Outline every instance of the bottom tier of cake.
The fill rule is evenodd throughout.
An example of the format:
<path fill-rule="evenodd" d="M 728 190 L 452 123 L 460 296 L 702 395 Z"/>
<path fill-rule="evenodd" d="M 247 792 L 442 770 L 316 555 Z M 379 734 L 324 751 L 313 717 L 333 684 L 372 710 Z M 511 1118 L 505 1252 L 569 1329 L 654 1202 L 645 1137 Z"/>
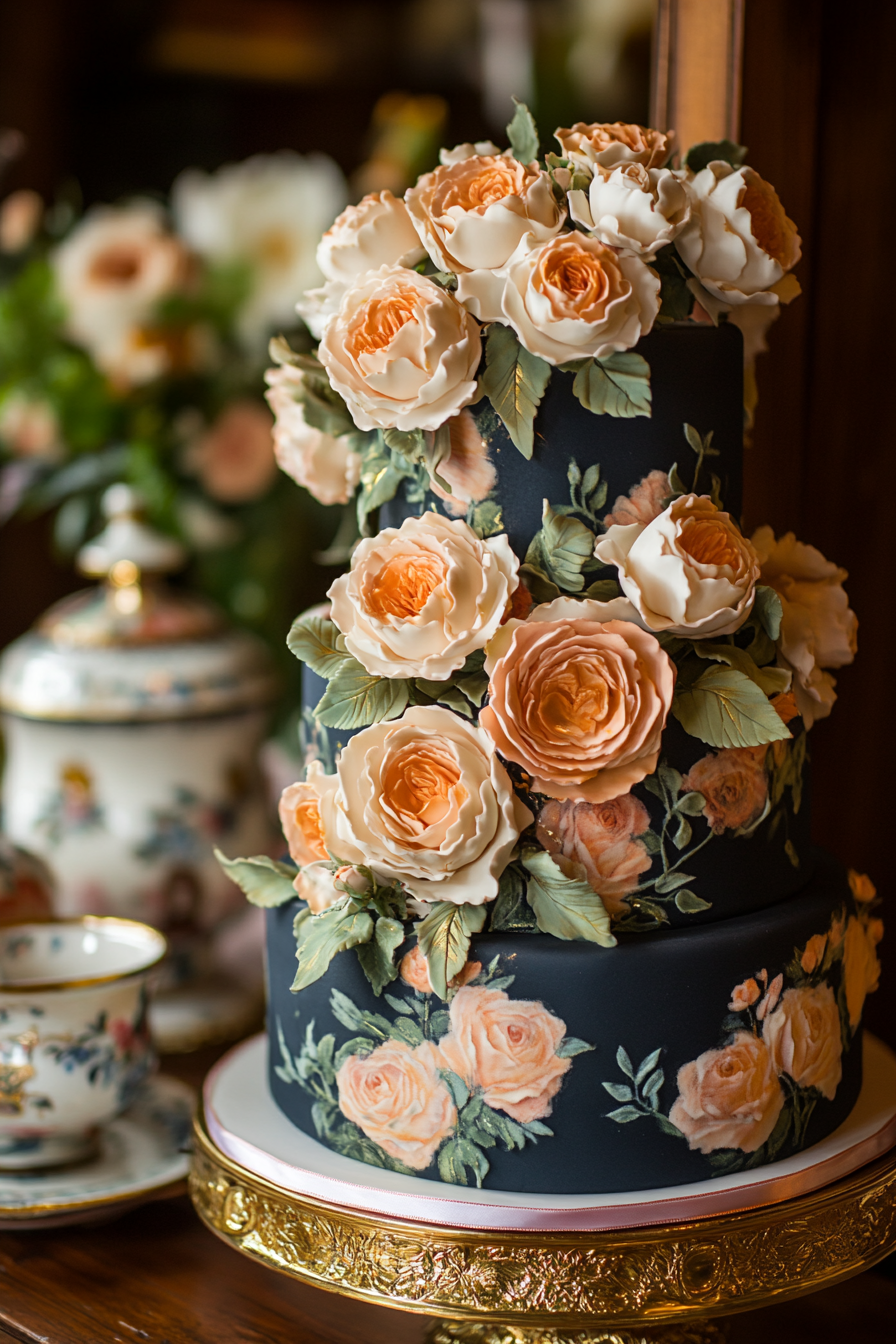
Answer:
<path fill-rule="evenodd" d="M 296 966 L 292 925 L 299 901 L 268 912 L 270 1084 L 277 1105 L 296 1126 L 351 1158 L 433 1179 L 506 1191 L 561 1194 L 616 1192 L 684 1184 L 755 1167 L 808 1147 L 834 1130 L 848 1116 L 861 1088 L 861 1014 L 866 994 L 877 985 L 879 922 L 853 896 L 844 870 L 822 855 L 812 880 L 800 894 L 764 911 L 692 929 L 623 939 L 614 950 L 527 933 L 477 935 L 446 1003 L 431 992 L 424 962 L 411 939 L 400 955 L 400 975 L 377 997 L 353 949 L 337 955 L 322 978 L 296 995 L 289 992 Z"/>

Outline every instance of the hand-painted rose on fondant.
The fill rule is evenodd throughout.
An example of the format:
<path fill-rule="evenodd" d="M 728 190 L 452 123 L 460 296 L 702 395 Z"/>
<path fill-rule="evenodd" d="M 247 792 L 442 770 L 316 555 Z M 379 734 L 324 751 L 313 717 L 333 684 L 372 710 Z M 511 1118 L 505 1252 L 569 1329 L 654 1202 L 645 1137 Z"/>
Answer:
<path fill-rule="evenodd" d="M 532 815 L 515 795 L 507 772 L 496 756 L 493 743 L 479 727 L 440 707 L 413 707 L 398 720 L 376 724 L 355 734 L 341 752 L 337 767 L 338 789 L 323 798 L 322 813 L 328 850 L 347 861 L 366 864 L 387 884 L 398 880 L 418 900 L 481 904 L 497 897 L 498 881 Z"/>
<path fill-rule="evenodd" d="M 444 680 L 463 666 L 468 656 L 484 647 L 503 621 L 518 583 L 518 562 L 504 534 L 481 540 L 462 519 L 449 520 L 436 513 L 428 513 L 361 541 L 354 551 L 349 572 L 339 577 L 329 590 L 333 620 L 343 634 L 347 650 L 371 673 L 377 676 Z"/>
<path fill-rule="evenodd" d="M 428 1167 L 438 1147 L 453 1132 L 457 1117 L 456 1108 L 439 1071 L 442 1066 L 436 1047 L 426 1040 L 413 1049 L 402 1042 L 390 1039 L 367 1055 L 350 1055 L 336 1073 L 340 1109 L 343 1115 L 357 1125 L 365 1135 L 391 1155 L 416 1171 Z"/>
<path fill-rule="evenodd" d="M 877 895 L 876 887 L 868 875 L 859 873 L 851 868 L 847 873 L 850 889 L 856 901 L 861 904 L 866 904 L 875 900 Z"/>
<path fill-rule="evenodd" d="M 405 198 L 411 219 L 426 250 L 439 269 L 457 273 L 504 267 L 523 239 L 531 246 L 554 236 L 562 226 L 566 215 L 554 198 L 549 177 L 534 164 L 520 164 L 509 150 L 496 154 L 474 154 L 443 164 L 419 179 L 416 185 L 407 191 Z"/>
<path fill-rule="evenodd" d="M 753 534 L 752 542 L 760 558 L 762 583 L 774 588 L 782 600 L 783 614 L 778 642 L 779 664 L 793 671 L 793 685 L 797 706 L 808 729 L 815 720 L 829 716 L 835 699 L 835 679 L 825 669 L 842 667 L 852 662 L 856 651 L 857 618 L 850 608 L 843 584 L 847 577 L 846 571 L 827 561 L 816 548 L 797 541 L 792 532 L 776 540 L 771 527 L 761 527 Z"/>
<path fill-rule="evenodd" d="M 751 977 L 733 988 L 728 1010 L 737 1013 L 744 1011 L 758 1001 L 761 991 L 755 978 Z"/>
<path fill-rule="evenodd" d="M 269 369 L 264 377 L 269 387 L 265 397 L 275 416 L 274 434 L 274 454 L 281 470 L 323 504 L 346 503 L 352 497 L 360 477 L 361 459 L 344 437 L 334 437 L 307 424 L 301 402 L 297 399 L 302 387 L 302 373 L 289 364 Z"/>
<path fill-rule="evenodd" d="M 451 293 L 413 270 L 386 266 L 364 275 L 344 294 L 337 313 L 327 324 L 317 352 L 333 388 L 343 397 L 358 429 L 396 428 L 403 430 L 434 430 L 477 396 L 476 374 L 481 355 L 481 340 L 478 325 Z"/>
<path fill-rule="evenodd" d="M 842 1046 L 839 1010 L 830 984 L 824 983 L 813 988 L 805 987 L 787 989 L 783 994 L 778 1007 L 764 1019 L 762 1034 L 777 1072 L 787 1074 L 801 1087 L 815 1087 L 829 1100 L 833 1100 L 842 1076 Z"/>
<path fill-rule="evenodd" d="M 707 497 L 690 494 L 680 497 L 648 525 L 613 526 L 596 542 L 595 555 L 605 563 L 617 566 L 620 586 L 649 629 L 691 637 L 708 637 L 734 633 L 750 615 L 760 572 L 758 554 L 730 516 L 716 507 Z"/>
<path fill-rule="evenodd" d="M 542 807 L 538 820 L 537 837 L 567 876 L 575 876 L 569 865 L 579 865 L 611 915 L 623 914 L 628 908 L 625 897 L 637 887 L 639 877 L 650 869 L 652 861 L 644 845 L 637 837 L 649 829 L 650 819 L 645 805 L 629 793 L 599 804 L 551 800 Z"/>
<path fill-rule="evenodd" d="M 578 232 L 563 234 L 529 251 L 520 251 L 501 273 L 479 271 L 459 276 L 458 297 L 481 321 L 499 321 L 512 327 L 525 349 L 552 365 L 592 357 L 603 358 L 617 351 L 631 349 L 652 327 L 659 310 L 659 278 L 645 263 L 630 253 L 620 253 Z"/>
<path fill-rule="evenodd" d="M 876 946 L 883 937 L 884 927 L 880 918 L 851 917 L 847 923 L 843 940 L 843 981 L 850 1026 L 855 1030 L 861 1018 L 866 996 L 878 988 L 881 968 Z"/>
<path fill-rule="evenodd" d="M 817 969 L 822 963 L 827 945 L 827 934 L 814 934 L 807 942 L 800 956 L 800 964 L 803 971 L 808 975 Z"/>
<path fill-rule="evenodd" d="M 764 767 L 765 747 L 724 749 L 715 753 L 709 753 L 694 764 L 682 781 L 682 790 L 701 793 L 705 801 L 703 814 L 715 834 L 721 834 L 726 830 L 746 831 L 763 816 L 768 800 L 768 778 Z"/>
<path fill-rule="evenodd" d="M 438 464 L 438 476 L 452 488 L 450 493 L 436 480 L 430 479 L 430 488 L 444 503 L 447 512 L 456 517 L 465 517 L 469 504 L 484 501 L 497 484 L 497 475 L 495 467 L 489 456 L 488 446 L 479 431 L 470 410 L 465 409 L 447 422 L 449 441 L 449 455 Z"/>
<path fill-rule="evenodd" d="M 637 163 L 626 163 L 608 171 L 596 171 L 588 190 L 571 190 L 568 195 L 571 219 L 607 246 L 627 249 L 648 262 L 679 234 L 690 218 L 690 191 L 685 179 L 665 168 L 647 169 Z"/>
<path fill-rule="evenodd" d="M 439 1042 L 439 1052 L 444 1062 L 472 1088 L 481 1088 L 484 1102 L 494 1109 L 502 1110 L 522 1124 L 550 1115 L 553 1100 L 572 1061 L 558 1057 L 556 1052 L 565 1034 L 565 1024 L 536 1001 L 512 1001 L 504 991 L 470 986 L 460 989 L 450 1003 L 450 1033 Z"/>
<path fill-rule="evenodd" d="M 606 526 L 639 524 L 645 526 L 656 518 L 663 512 L 669 498 L 673 493 L 667 472 L 654 469 L 630 490 L 628 496 L 621 495 L 617 497 L 611 512 L 606 515 L 603 520 Z"/>
<path fill-rule="evenodd" d="M 611 123 L 589 123 L 579 122 L 568 128 L 558 128 L 554 134 L 565 157 L 586 168 L 613 169 L 617 164 L 636 163 L 647 169 L 659 167 L 668 160 L 674 146 L 674 132 L 662 132 L 636 124 L 619 122 Z"/>
<path fill-rule="evenodd" d="M 770 1137 L 784 1104 L 784 1097 L 769 1049 L 762 1039 L 746 1031 L 738 1031 L 724 1048 L 705 1051 L 698 1059 L 683 1066 L 677 1076 L 679 1094 L 668 1117 L 684 1135 L 690 1148 L 706 1154 L 726 1147 L 754 1153 Z"/>
<path fill-rule="evenodd" d="M 525 622 L 508 621 L 487 649 L 486 669 L 490 677 L 490 703 L 480 712 L 480 723 L 505 758 L 515 762 L 531 775 L 533 790 L 554 798 L 601 803 L 620 796 L 655 770 L 675 682 L 675 668 L 654 637 L 628 620 L 612 619 L 619 604 L 561 599 L 534 608 Z"/>
<path fill-rule="evenodd" d="M 417 944 L 403 957 L 399 965 L 399 975 L 405 984 L 423 994 L 430 994 L 434 992 L 429 973 L 428 963 L 418 944 Z M 458 988 L 475 979 L 482 969 L 482 964 L 476 960 L 468 963 L 448 982 L 449 988 Z"/>

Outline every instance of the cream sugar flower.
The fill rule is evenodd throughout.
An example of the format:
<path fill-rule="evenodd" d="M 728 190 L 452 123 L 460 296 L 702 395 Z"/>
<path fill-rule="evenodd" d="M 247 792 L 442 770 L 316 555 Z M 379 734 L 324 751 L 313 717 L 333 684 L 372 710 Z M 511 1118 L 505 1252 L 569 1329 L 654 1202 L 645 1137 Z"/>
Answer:
<path fill-rule="evenodd" d="M 318 781 L 321 817 L 328 850 L 346 862 L 365 865 L 383 882 L 399 881 L 419 901 L 481 904 L 497 897 L 499 879 L 514 851 L 522 831 L 534 820 L 528 808 L 515 796 L 509 776 L 497 756 L 491 739 L 479 728 L 446 709 L 434 706 L 410 708 L 397 721 L 377 723 L 354 734 L 340 753 L 336 774 Z"/>
<path fill-rule="evenodd" d="M 588 191 L 576 190 L 568 193 L 571 218 L 602 243 L 630 251 L 647 260 L 652 259 L 660 249 L 676 238 L 690 218 L 690 193 L 686 181 L 668 169 L 647 169 L 638 163 L 624 163 L 611 171 L 597 170 Z"/>
<path fill-rule="evenodd" d="M 364 276 L 345 293 L 336 316 L 328 323 L 319 347 L 319 357 L 335 390 L 343 397 L 359 430 L 386 428 L 434 430 L 477 397 L 476 375 L 481 355 L 481 339 L 478 325 L 450 292 L 413 271 L 397 266 L 385 266 Z"/>
<path fill-rule="evenodd" d="M 411 218 L 429 257 L 443 270 L 459 273 L 483 269 L 493 270 L 504 266 L 523 240 L 529 247 L 555 236 L 563 226 L 565 213 L 555 200 L 549 177 L 534 164 L 519 163 L 511 152 L 457 155 L 474 146 L 458 146 L 434 171 L 421 177 L 404 195 Z"/>
<path fill-rule="evenodd" d="M 578 122 L 570 128 L 557 128 L 555 135 L 563 153 L 569 160 L 586 168 L 614 169 L 618 164 L 637 163 L 648 169 L 659 167 L 668 159 L 674 146 L 674 132 L 662 132 L 631 123 L 588 123 Z"/>
<path fill-rule="evenodd" d="M 595 555 L 600 561 L 617 566 L 620 586 L 649 630 L 691 637 L 710 637 L 734 633 L 750 615 L 760 577 L 759 555 L 728 514 L 719 510 L 707 497 L 692 495 L 681 496 L 649 524 L 614 525 L 596 542 Z"/>
<path fill-rule="evenodd" d="M 344 437 L 334 437 L 307 424 L 301 403 L 296 397 L 301 387 L 301 373 L 289 364 L 269 369 L 265 376 L 268 387 L 266 398 L 275 416 L 274 435 L 274 452 L 278 466 L 322 504 L 348 503 L 360 479 L 361 459 Z"/>
<path fill-rule="evenodd" d="M 640 258 L 613 249 L 576 232 L 563 234 L 527 251 L 523 243 L 504 271 L 496 273 L 482 270 L 459 276 L 457 296 L 481 321 L 501 321 L 512 327 L 526 349 L 553 365 L 593 356 L 599 358 L 631 348 L 651 329 L 659 310 L 660 279 Z"/>
<path fill-rule="evenodd" d="M 751 303 L 773 306 L 793 295 L 793 283 L 783 286 L 783 295 L 775 291 L 801 256 L 799 236 L 792 221 L 788 218 L 773 187 L 748 166 L 738 169 L 716 160 L 695 175 L 689 184 L 692 198 L 691 216 L 675 242 L 681 257 L 712 298 L 725 307 Z"/>
<path fill-rule="evenodd" d="M 432 512 L 361 541 L 353 553 L 350 571 L 337 579 L 329 590 L 333 620 L 343 634 L 348 651 L 372 674 L 388 677 L 418 677 L 442 681 L 461 668 L 469 655 L 486 646 L 505 616 L 518 583 L 518 562 L 504 534 L 481 540 L 463 520 L 450 521 Z"/>

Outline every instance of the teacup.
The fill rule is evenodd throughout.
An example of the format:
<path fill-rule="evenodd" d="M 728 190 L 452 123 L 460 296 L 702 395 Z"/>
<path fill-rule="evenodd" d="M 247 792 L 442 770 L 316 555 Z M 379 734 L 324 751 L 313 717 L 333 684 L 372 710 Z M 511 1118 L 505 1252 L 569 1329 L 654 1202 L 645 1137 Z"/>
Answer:
<path fill-rule="evenodd" d="M 147 925 L 124 919 L 87 916 L 79 919 L 45 923 L 21 923 L 0 928 L 0 1169 L 35 1168 L 83 1160 L 95 1151 L 99 1128 L 127 1108 L 139 1084 L 156 1064 L 147 1022 L 148 978 L 167 950 L 164 936 Z"/>

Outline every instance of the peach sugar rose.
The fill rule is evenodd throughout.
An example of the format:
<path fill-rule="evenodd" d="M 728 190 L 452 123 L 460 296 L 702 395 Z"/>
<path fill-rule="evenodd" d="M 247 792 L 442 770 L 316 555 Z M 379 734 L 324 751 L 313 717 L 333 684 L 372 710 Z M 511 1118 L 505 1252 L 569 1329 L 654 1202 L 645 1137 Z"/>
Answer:
<path fill-rule="evenodd" d="M 697 1060 L 684 1065 L 677 1074 L 679 1094 L 668 1117 L 688 1140 L 689 1148 L 706 1154 L 719 1149 L 734 1148 L 750 1153 L 755 1152 L 771 1135 L 784 1104 L 784 1098 L 770 1051 L 763 1040 L 746 1031 L 737 1031 L 725 1047 L 704 1052 Z"/>
<path fill-rule="evenodd" d="M 405 199 L 414 227 L 434 263 L 444 271 L 460 273 L 478 270 L 494 270 L 505 265 L 524 237 L 531 247 L 554 236 L 562 226 L 566 215 L 555 200 L 549 178 L 534 163 L 526 165 L 517 161 L 510 150 L 501 154 L 473 155 L 441 165 L 421 178 L 407 193 Z"/>
<path fill-rule="evenodd" d="M 490 678 L 490 697 L 478 720 L 504 757 L 519 764 L 530 776 L 533 790 L 553 798 L 602 803 L 620 796 L 656 769 L 662 733 L 674 693 L 675 667 L 653 636 L 627 620 L 612 619 L 618 604 L 561 598 L 534 608 L 525 622 L 507 621 L 487 648 L 486 670 Z"/>
<path fill-rule="evenodd" d="M 726 829 L 745 833 L 764 816 L 768 800 L 768 780 L 764 765 L 765 747 L 724 749 L 714 753 L 709 753 L 694 764 L 682 781 L 682 790 L 699 792 L 705 799 L 703 814 L 715 835 L 721 835 Z"/>
<path fill-rule="evenodd" d="M 504 618 L 518 583 L 518 562 L 504 534 L 481 540 L 463 520 L 449 520 L 432 512 L 362 540 L 354 551 L 349 572 L 339 577 L 329 589 L 333 620 L 343 635 L 347 649 L 370 673 L 378 676 L 443 680 L 462 667 L 470 654 L 484 647 Z"/>
<path fill-rule="evenodd" d="M 597 165 L 605 169 L 613 169 L 617 164 L 637 163 L 648 169 L 661 167 L 669 157 L 674 146 L 674 132 L 662 132 L 636 124 L 624 123 L 590 123 L 578 122 L 570 128 L 558 128 L 554 134 L 564 156 L 586 168 L 593 168 Z"/>
<path fill-rule="evenodd" d="M 328 858 L 321 815 L 321 803 L 320 782 L 323 777 L 323 771 L 320 763 L 315 761 L 309 767 L 306 780 L 289 785 L 281 794 L 278 807 L 280 822 L 291 858 L 299 867 Z"/>
<path fill-rule="evenodd" d="M 274 437 L 274 454 L 280 469 L 321 503 L 328 505 L 349 502 L 360 479 L 361 456 L 351 448 L 347 437 L 335 437 L 308 424 L 298 394 L 301 388 L 302 376 L 299 370 L 287 364 L 267 371 L 265 377 L 268 387 L 266 398 L 275 416 Z"/>
<path fill-rule="evenodd" d="M 433 1043 L 425 1041 L 413 1049 L 402 1042 L 390 1039 L 367 1055 L 350 1055 L 336 1074 L 340 1110 L 345 1117 L 357 1125 L 365 1135 L 390 1155 L 414 1170 L 422 1170 L 429 1166 L 438 1147 L 453 1132 L 457 1118 L 456 1108 L 438 1070 L 444 1066 Z"/>
<path fill-rule="evenodd" d="M 434 430 L 477 396 L 476 376 L 481 354 L 480 327 L 451 293 L 415 271 L 396 266 L 384 266 L 361 276 L 343 297 L 336 315 L 328 323 L 317 351 L 333 388 L 343 397 L 359 430 L 395 427 L 403 431 Z"/>
<path fill-rule="evenodd" d="M 787 1073 L 800 1087 L 815 1087 L 829 1100 L 833 1100 L 842 1075 L 841 1059 L 842 1047 L 839 1010 L 831 987 L 825 983 L 812 988 L 792 988 L 785 991 L 776 1010 L 765 1018 L 762 1035 L 769 1048 L 777 1073 Z"/>
<path fill-rule="evenodd" d="M 630 793 L 599 804 L 550 800 L 542 808 L 538 819 L 537 838 L 567 876 L 575 876 L 574 868 L 581 866 L 589 883 L 611 915 L 620 915 L 629 910 L 624 898 L 637 887 L 639 877 L 650 869 L 652 861 L 643 843 L 636 838 L 649 828 L 649 815 L 643 803 Z"/>
<path fill-rule="evenodd" d="M 522 1124 L 550 1115 L 553 1100 L 572 1061 L 555 1054 L 566 1032 L 565 1024 L 536 1001 L 513 1001 L 502 991 L 479 987 L 464 987 L 453 998 L 449 1009 L 451 1028 L 438 1044 L 443 1062 L 473 1088 L 481 1088 L 486 1105 L 503 1111 Z"/>
<path fill-rule="evenodd" d="M 246 397 L 228 403 L 212 424 L 191 448 L 188 455 L 188 467 L 198 475 L 206 491 L 212 498 L 225 503 L 240 503 L 256 499 L 267 491 L 277 473 L 272 434 L 273 420 L 267 408 Z"/>

